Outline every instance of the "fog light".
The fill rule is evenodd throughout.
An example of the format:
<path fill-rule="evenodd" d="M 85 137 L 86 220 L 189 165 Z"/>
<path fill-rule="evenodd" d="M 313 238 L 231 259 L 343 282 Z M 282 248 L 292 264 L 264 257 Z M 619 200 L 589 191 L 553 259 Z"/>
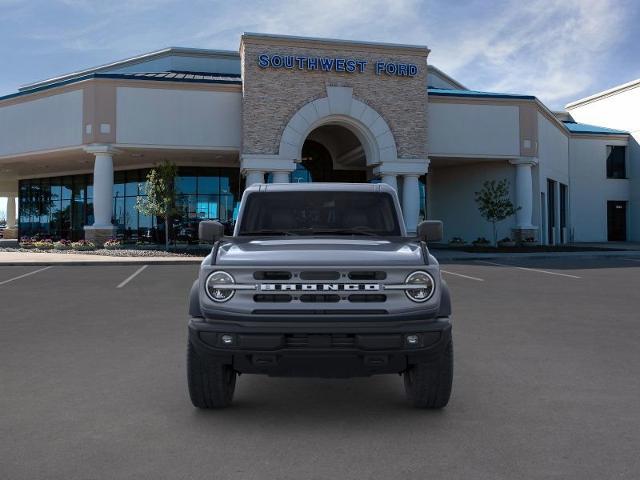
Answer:
<path fill-rule="evenodd" d="M 407 344 L 414 346 L 419 344 L 419 336 L 414 334 L 410 335 L 408 335 L 406 336 L 406 340 Z"/>
<path fill-rule="evenodd" d="M 221 336 L 221 340 L 223 344 L 228 345 L 230 345 L 234 343 L 234 338 L 233 336 L 228 334 L 225 334 Z"/>

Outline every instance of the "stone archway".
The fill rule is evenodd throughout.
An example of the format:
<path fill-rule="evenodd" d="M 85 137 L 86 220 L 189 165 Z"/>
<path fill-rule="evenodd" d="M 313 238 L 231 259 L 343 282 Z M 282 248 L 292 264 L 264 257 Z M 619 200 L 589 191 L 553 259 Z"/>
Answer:
<path fill-rule="evenodd" d="M 397 149 L 395 140 L 389 126 L 381 115 L 364 103 L 354 98 L 350 87 L 327 86 L 327 97 L 317 99 L 306 104 L 293 115 L 287 124 L 282 134 L 278 154 L 281 159 L 300 161 L 303 145 L 309 134 L 316 129 L 324 125 L 337 125 L 349 129 L 359 140 L 364 150 L 367 166 L 373 166 L 388 162 L 393 162 L 397 160 Z"/>

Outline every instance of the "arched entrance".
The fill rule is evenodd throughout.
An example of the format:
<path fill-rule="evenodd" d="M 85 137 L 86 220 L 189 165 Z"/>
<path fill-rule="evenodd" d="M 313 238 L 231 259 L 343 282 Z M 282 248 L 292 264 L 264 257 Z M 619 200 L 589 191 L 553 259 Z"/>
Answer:
<path fill-rule="evenodd" d="M 363 146 L 358 138 L 352 131 L 345 127 L 337 124 L 326 124 L 312 130 L 303 143 L 300 162 L 292 180 L 296 181 L 331 182 L 342 182 L 359 183 L 368 181 L 369 177 Z"/>

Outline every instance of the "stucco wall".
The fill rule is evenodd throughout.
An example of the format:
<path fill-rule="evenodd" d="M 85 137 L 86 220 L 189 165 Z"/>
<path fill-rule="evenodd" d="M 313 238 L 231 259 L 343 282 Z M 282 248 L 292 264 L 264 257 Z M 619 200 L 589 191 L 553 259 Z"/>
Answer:
<path fill-rule="evenodd" d="M 24 102 L 0 106 L 0 156 L 60 148 L 82 144 L 83 93 L 81 89 Z"/>
<path fill-rule="evenodd" d="M 576 107 L 572 107 L 568 110 L 576 121 L 617 129 L 629 131 L 631 135 L 628 147 L 628 173 L 631 184 L 630 190 L 629 219 L 628 231 L 630 240 L 640 241 L 640 84 L 636 86 Z"/>
<path fill-rule="evenodd" d="M 505 106 L 495 105 L 430 102 L 428 110 L 428 135 L 429 155 L 454 155 L 458 156 L 473 155 L 495 155 L 516 157 L 520 155 L 519 138 L 519 111 L 518 106 L 509 105 Z"/>
<path fill-rule="evenodd" d="M 624 141 L 616 140 L 581 138 L 572 138 L 570 142 L 570 158 L 571 180 L 569 190 L 571 209 L 570 215 L 575 241 L 582 242 L 598 242 L 607 241 L 607 200 L 630 201 L 630 181 L 625 179 L 606 179 L 606 145 L 626 145 Z"/>
<path fill-rule="evenodd" d="M 310 42 L 298 42 L 294 45 L 274 44 L 269 40 L 251 38 L 243 40 L 241 51 L 243 62 L 243 140 L 242 152 L 246 154 L 277 154 L 283 130 L 294 113 L 310 101 L 328 96 L 326 86 L 344 86 L 353 88 L 353 97 L 365 103 L 383 117 L 392 131 L 397 146 L 399 158 L 426 158 L 426 112 L 427 106 L 426 77 L 427 73 L 426 54 L 407 53 L 404 49 L 375 51 L 357 44 L 345 43 L 326 45 Z M 339 58 L 354 58 L 369 61 L 365 73 L 350 73 L 315 71 L 281 68 L 259 68 L 258 57 L 262 53 L 286 55 Z M 413 77 L 375 75 L 374 62 L 379 61 L 411 63 L 418 65 L 418 74 Z"/>
<path fill-rule="evenodd" d="M 170 90 L 172 89 L 119 87 L 117 91 L 117 143 L 122 144 L 173 146 L 206 147 L 234 150 L 240 149 L 241 115 L 241 94 L 237 92 L 225 92 L 194 90 Z"/>
<path fill-rule="evenodd" d="M 428 198 L 428 212 L 431 219 L 442 220 L 444 225 L 444 241 L 448 241 L 453 237 L 460 237 L 470 242 L 482 236 L 492 241 L 492 226 L 480 216 L 475 199 L 474 192 L 481 190 L 484 180 L 494 180 L 498 181 L 506 178 L 510 185 L 511 200 L 515 203 L 515 167 L 504 161 L 485 161 L 470 163 L 463 165 L 431 168 L 429 174 L 430 178 Z M 511 230 L 515 225 L 515 216 L 498 224 L 498 239 L 511 235 Z"/>

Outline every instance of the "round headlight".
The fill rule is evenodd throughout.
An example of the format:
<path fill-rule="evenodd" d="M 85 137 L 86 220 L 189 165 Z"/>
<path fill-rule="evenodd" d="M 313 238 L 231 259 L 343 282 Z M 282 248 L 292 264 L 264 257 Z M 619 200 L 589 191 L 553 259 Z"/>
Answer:
<path fill-rule="evenodd" d="M 235 290 L 231 289 L 225 289 L 224 285 L 234 284 L 236 282 L 231 275 L 223 271 L 215 271 L 209 275 L 206 281 L 205 288 L 208 296 L 215 302 L 226 302 L 233 297 Z"/>
<path fill-rule="evenodd" d="M 425 302 L 431 298 L 435 290 L 435 283 L 433 277 L 428 273 L 424 271 L 417 271 L 412 273 L 406 278 L 405 283 L 416 287 L 414 290 L 413 288 L 405 290 L 407 297 L 414 302 Z"/>

